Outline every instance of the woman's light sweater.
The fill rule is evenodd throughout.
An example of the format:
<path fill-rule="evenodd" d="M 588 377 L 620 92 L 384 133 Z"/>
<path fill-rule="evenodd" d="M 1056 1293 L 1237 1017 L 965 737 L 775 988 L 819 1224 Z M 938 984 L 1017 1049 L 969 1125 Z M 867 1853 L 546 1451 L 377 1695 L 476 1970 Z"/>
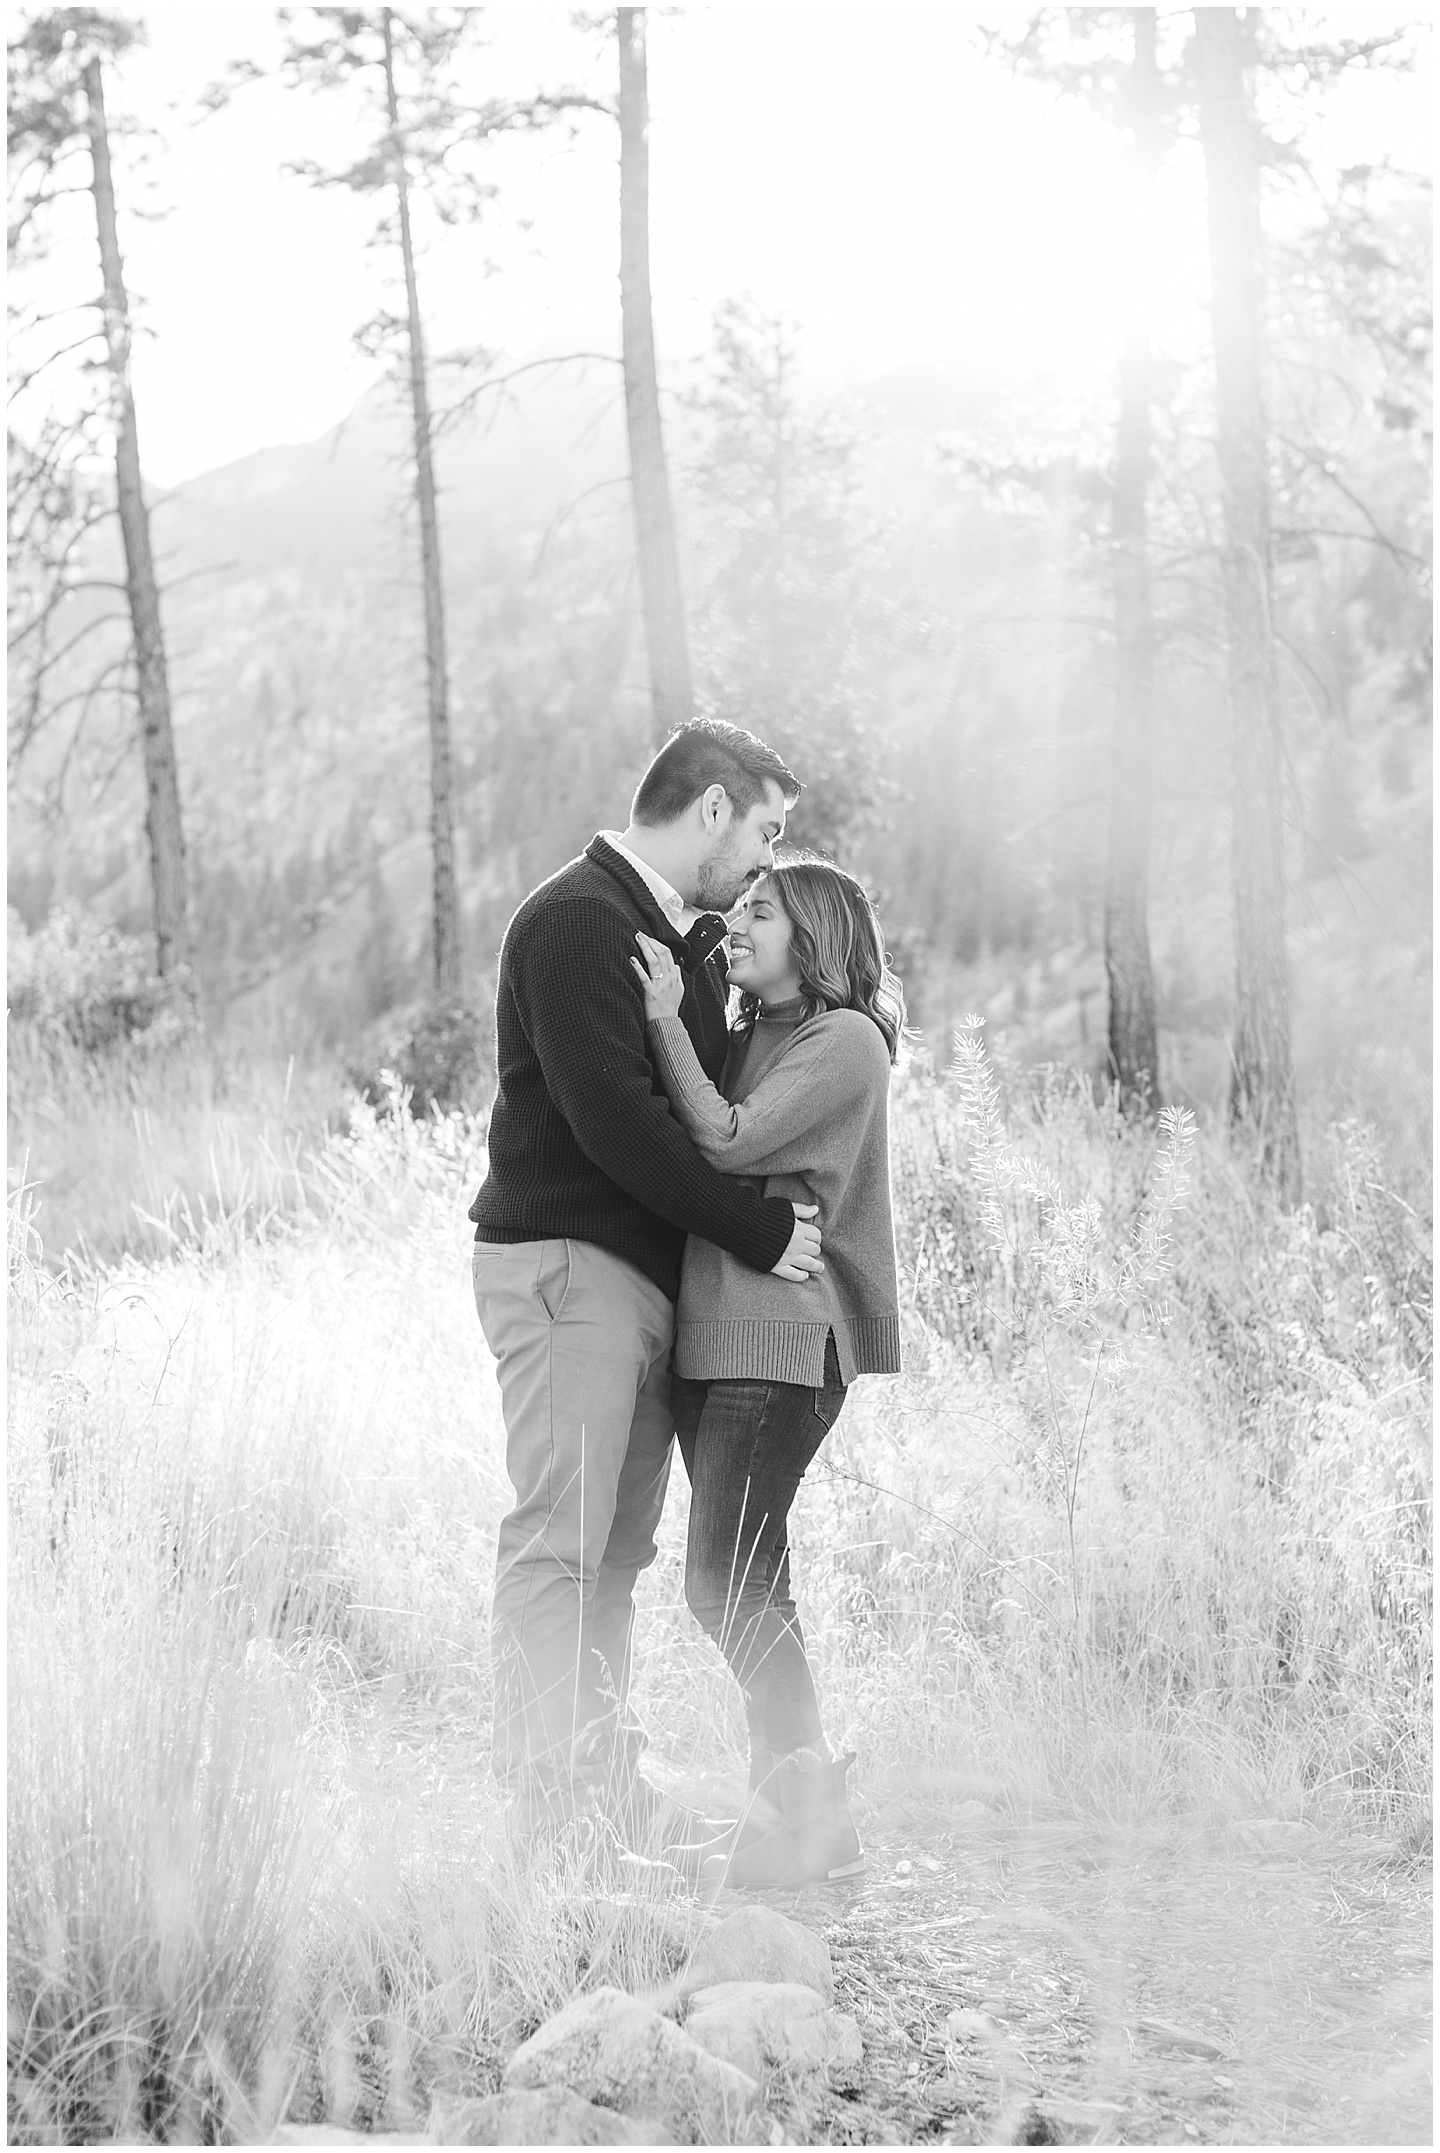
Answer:
<path fill-rule="evenodd" d="M 889 1180 L 888 1125 L 889 1055 L 879 1027 L 857 1010 L 838 1010 L 803 1019 L 799 1001 L 759 1017 L 752 1031 L 733 1040 L 718 1091 L 705 1075 L 683 1026 L 676 1017 L 650 1021 L 648 1042 L 672 1108 L 702 1154 L 723 1171 L 754 1178 L 765 1195 L 818 1204 L 826 1271 L 803 1285 L 754 1271 L 717 1246 L 692 1235 L 686 1245 L 677 1315 L 676 1373 L 695 1380 L 761 1379 L 820 1386 L 828 1333 L 834 1332 L 843 1381 L 865 1372 L 894 1372 L 901 1366 L 896 1266 Z"/>

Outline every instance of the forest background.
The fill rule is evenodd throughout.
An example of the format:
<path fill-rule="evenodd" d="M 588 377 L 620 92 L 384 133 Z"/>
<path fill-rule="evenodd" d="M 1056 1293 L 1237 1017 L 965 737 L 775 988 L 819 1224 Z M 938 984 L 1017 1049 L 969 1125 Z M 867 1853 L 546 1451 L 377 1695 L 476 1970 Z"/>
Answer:
<path fill-rule="evenodd" d="M 1156 231 L 1146 238 L 1127 201 L 1124 128 L 1063 61 L 1040 81 L 955 30 L 943 41 L 995 180 L 984 207 L 958 190 L 978 175 L 932 146 L 885 170 L 932 20 L 914 21 L 874 99 L 886 152 L 831 212 L 814 121 L 784 150 L 781 77 L 811 57 L 800 21 L 767 38 L 762 97 L 706 171 L 680 145 L 719 112 L 699 76 L 728 42 L 702 12 L 660 23 L 653 171 L 658 336 L 698 703 L 771 736 L 812 782 L 793 835 L 838 850 L 875 885 L 916 1019 L 942 1065 L 954 1025 L 973 1008 L 1026 1059 L 1106 1067 L 1101 924 L 1115 649 L 1108 594 L 1116 349 L 1141 284 L 1152 286 L 1155 467 L 1150 516 L 1156 626 L 1151 934 L 1165 1095 L 1214 1106 L 1226 1093 L 1233 979 L 1228 850 L 1230 765 L 1218 580 L 1200 145 L 1180 111 L 1168 119 Z M 275 25 L 181 27 L 164 14 L 115 80 L 121 212 L 141 303 L 134 366 L 141 434 L 180 475 L 209 439 L 244 439 L 250 311 L 221 312 L 238 277 L 294 377 L 291 409 L 363 394 L 311 443 L 256 450 L 154 494 L 199 981 L 212 1024 L 374 1056 L 402 1035 L 431 962 L 424 640 L 403 377 L 376 343 L 396 305 L 392 246 L 359 244 L 375 212 L 353 185 L 316 194 L 277 163 L 364 147 L 360 94 L 258 84 L 202 124 L 199 93 L 236 56 L 274 68 Z M 1358 1112 L 1420 1156 L 1427 1144 L 1429 683 L 1426 344 L 1428 194 L 1400 155 L 1417 105 L 1410 67 L 1356 66 L 1317 90 L 1302 60 L 1260 78 L 1277 141 L 1268 192 L 1275 545 L 1296 1047 L 1307 1113 Z M 485 1011 L 502 925 L 524 891 L 623 809 L 654 732 L 634 560 L 614 321 L 614 128 L 599 112 L 488 142 L 465 221 L 415 190 L 423 301 L 430 304 L 466 1002 Z M 129 630 L 100 532 L 64 616 L 67 635 L 11 774 L 9 900 L 30 933 L 64 905 L 144 937 L 150 912 L 141 769 L 123 663 Z M 562 90 L 612 98 L 604 42 L 496 12 L 492 43 L 456 59 L 472 101 Z M 327 375 L 299 353 L 300 234 L 356 315 L 375 317 L 355 353 L 326 321 Z M 76 202 L 20 288 L 22 312 L 76 299 L 94 255 Z M 45 368 L 17 400 L 15 429 L 92 401 L 79 355 Z M 254 189 L 267 251 L 204 244 L 211 206 Z M 853 25 L 822 62 L 836 117 L 855 110 Z M 69 340 L 73 314 L 21 336 L 24 366 Z M 860 264 L 899 254 L 873 297 L 845 264 L 844 217 Z M 273 360 L 254 354 L 258 394 L 281 410 Z M 1124 47 L 1100 14 L 1086 65 Z M 142 132 L 177 91 L 168 149 Z M 767 189 L 785 241 L 761 243 Z M 502 351 L 503 324 L 547 333 Z"/>
<path fill-rule="evenodd" d="M 853 1909 L 810 1903 L 865 2041 L 861 2083 L 763 2089 L 792 2141 L 1424 2142 L 1431 1766 L 1430 571 L 1429 28 L 1368 9 L 1048 10 L 982 25 L 919 1 L 888 12 L 696 5 L 649 19 L 649 262 L 659 369 L 636 298 L 637 11 L 148 9 L 19 11 L 11 41 L 9 1694 L 10 2126 L 15 2142 L 270 2139 L 284 2121 L 411 2126 L 498 2086 L 519 2042 L 583 1987 L 664 1995 L 709 1915 L 664 1879 L 646 1891 L 592 1839 L 517 1857 L 482 1761 L 491 1700 L 485 1588 L 507 1490 L 496 1388 L 474 1322 L 462 1209 L 483 1171 L 495 952 L 518 898 L 608 823 L 678 705 L 753 726 L 810 781 L 791 829 L 870 880 L 922 1039 L 896 1078 L 891 1128 L 907 1371 L 859 1386 L 796 1503 L 797 1574 L 824 1695 L 849 1746 L 872 1872 Z M 742 1715 L 682 1601 L 686 1493 L 678 1475 L 640 1607 L 637 1697 L 665 1784 L 724 1805 L 745 1780 Z M 1234 457 L 1221 318 L 1245 288 L 1263 294 L 1265 432 Z M 1117 999 L 1142 1044 L 1151 1000 L 1157 1084 L 1112 1083 Z M 1215 219 L 1225 187 L 1264 236 L 1262 281 Z"/>

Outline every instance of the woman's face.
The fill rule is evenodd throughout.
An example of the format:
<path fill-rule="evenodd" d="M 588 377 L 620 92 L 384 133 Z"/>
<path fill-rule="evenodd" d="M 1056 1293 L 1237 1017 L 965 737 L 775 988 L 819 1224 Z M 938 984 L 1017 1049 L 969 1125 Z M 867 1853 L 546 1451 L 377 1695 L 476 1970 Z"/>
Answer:
<path fill-rule="evenodd" d="M 755 994 L 765 1005 L 792 999 L 800 992 L 800 979 L 794 967 L 790 921 L 771 890 L 768 876 L 761 876 L 752 884 L 742 901 L 730 937 L 730 980 L 744 992 Z"/>

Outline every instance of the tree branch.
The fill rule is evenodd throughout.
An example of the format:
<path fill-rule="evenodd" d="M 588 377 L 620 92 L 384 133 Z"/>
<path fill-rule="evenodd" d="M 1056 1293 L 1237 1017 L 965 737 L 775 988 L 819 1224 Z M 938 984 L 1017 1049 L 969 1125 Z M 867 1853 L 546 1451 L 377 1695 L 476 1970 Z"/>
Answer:
<path fill-rule="evenodd" d="M 97 327 L 80 338 L 52 352 L 12 382 L 10 392 L 12 400 L 22 395 L 43 372 L 58 360 L 82 348 L 90 342 L 103 339 L 104 334 L 103 327 Z"/>
<path fill-rule="evenodd" d="M 73 593 L 89 589 L 98 589 L 124 593 L 126 584 L 87 579 L 76 583 L 61 583 L 40 612 L 7 640 L 7 653 L 12 652 L 31 635 L 45 626 L 63 601 Z M 122 617 L 117 615 L 107 615 L 102 618 Z M 53 656 L 63 656 L 63 651 Z"/>
<path fill-rule="evenodd" d="M 1400 544 L 1386 533 L 1364 500 L 1340 478 L 1333 461 L 1321 452 L 1277 433 L 1276 438 L 1330 483 L 1365 519 L 1374 535 L 1375 541 L 1396 558 L 1424 568 L 1429 566 L 1428 558 Z"/>
<path fill-rule="evenodd" d="M 532 579 L 538 573 L 552 540 L 564 523 L 587 499 L 616 486 L 628 484 L 628 474 L 622 474 L 591 486 L 562 507 L 551 520 L 544 531 L 527 579 Z"/>
<path fill-rule="evenodd" d="M 624 364 L 618 355 L 587 351 L 580 351 L 527 361 L 503 374 L 488 376 L 467 390 L 441 413 L 436 414 L 436 431 L 452 428 L 473 417 L 480 400 L 490 390 L 505 390 L 511 382 L 533 371 L 591 362 L 619 366 Z"/>

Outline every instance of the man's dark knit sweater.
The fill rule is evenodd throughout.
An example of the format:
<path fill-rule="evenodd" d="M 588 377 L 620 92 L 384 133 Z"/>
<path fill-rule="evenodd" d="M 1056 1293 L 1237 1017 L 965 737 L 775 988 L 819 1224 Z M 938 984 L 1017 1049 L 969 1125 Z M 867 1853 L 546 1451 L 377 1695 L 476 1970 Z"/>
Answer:
<path fill-rule="evenodd" d="M 644 882 L 610 845 L 599 839 L 527 898 L 509 924 L 501 951 L 496 1012 L 498 1088 L 489 1130 L 489 1172 L 469 1211 L 480 1240 L 508 1243 L 566 1236 L 606 1247 L 638 1267 L 673 1300 L 678 1296 L 684 1236 L 693 1232 L 763 1272 L 780 1260 L 794 1229 L 792 1206 L 708 1165 L 673 1116 L 647 1053 L 643 996 L 631 967 L 637 929 L 666 943 L 687 972 L 680 1016 L 708 1075 L 717 1082 L 728 1046 L 725 969 L 709 935 L 687 945 L 664 916 Z"/>

